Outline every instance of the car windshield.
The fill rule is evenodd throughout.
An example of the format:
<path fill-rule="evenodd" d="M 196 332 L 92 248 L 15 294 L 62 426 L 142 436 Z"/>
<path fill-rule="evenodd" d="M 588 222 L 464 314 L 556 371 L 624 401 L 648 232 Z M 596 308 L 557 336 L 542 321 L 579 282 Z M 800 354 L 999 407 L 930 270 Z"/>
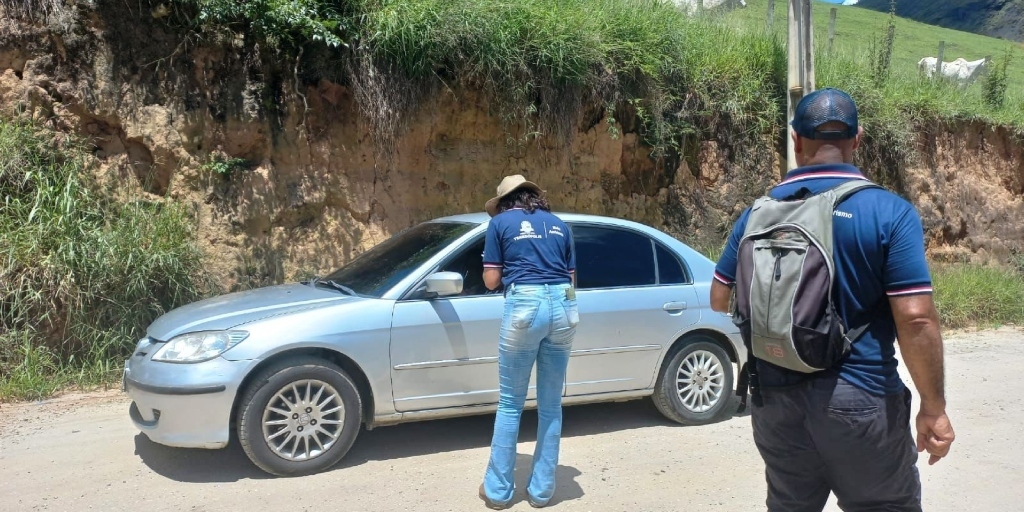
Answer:
<path fill-rule="evenodd" d="M 362 254 L 346 265 L 322 279 L 333 281 L 350 288 L 360 295 L 379 297 L 412 272 L 416 268 L 473 228 L 473 224 L 444 222 L 432 222 L 420 224 L 400 233 Z"/>

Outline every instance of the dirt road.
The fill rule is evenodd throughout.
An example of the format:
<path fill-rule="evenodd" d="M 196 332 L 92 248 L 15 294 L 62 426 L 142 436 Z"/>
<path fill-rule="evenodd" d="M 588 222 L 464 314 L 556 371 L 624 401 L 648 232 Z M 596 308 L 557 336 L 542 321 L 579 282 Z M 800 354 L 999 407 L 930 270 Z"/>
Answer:
<path fill-rule="evenodd" d="M 132 426 L 127 416 L 128 401 L 118 392 L 68 396 L 41 403 L 0 406 L 0 510 L 7 511 L 297 511 L 462 511 L 485 510 L 475 494 L 485 465 L 493 415 L 389 427 L 362 433 L 347 458 L 333 470 L 319 475 L 289 479 L 272 479 L 255 469 L 236 445 L 221 451 L 171 449 L 150 442 Z M 765 487 L 763 467 L 751 441 L 749 417 L 734 417 L 717 424 L 698 428 L 676 427 L 662 418 L 647 401 L 567 408 L 558 490 L 552 510 L 579 511 L 763 511 Z M 926 511 L 1024 511 L 1024 447 L 1018 434 L 1024 421 L 1024 382 L 1019 375 L 1024 366 L 1024 329 L 1004 329 L 947 335 L 947 383 L 950 412 L 958 437 L 950 457 L 933 467 L 921 462 Z M 533 445 L 536 414 L 525 414 L 517 477 L 523 481 Z M 513 510 L 531 510 L 519 493 Z M 827 510 L 838 510 L 831 501 Z"/>

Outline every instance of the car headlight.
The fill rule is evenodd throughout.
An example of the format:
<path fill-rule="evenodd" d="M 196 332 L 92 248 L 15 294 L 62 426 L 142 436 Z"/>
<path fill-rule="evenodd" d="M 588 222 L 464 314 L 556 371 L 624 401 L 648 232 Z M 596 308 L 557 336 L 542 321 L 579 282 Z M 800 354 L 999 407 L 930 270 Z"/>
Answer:
<path fill-rule="evenodd" d="M 204 331 L 179 335 L 169 341 L 154 354 L 151 360 L 176 363 L 195 363 L 213 359 L 245 339 L 249 333 L 245 331 Z"/>

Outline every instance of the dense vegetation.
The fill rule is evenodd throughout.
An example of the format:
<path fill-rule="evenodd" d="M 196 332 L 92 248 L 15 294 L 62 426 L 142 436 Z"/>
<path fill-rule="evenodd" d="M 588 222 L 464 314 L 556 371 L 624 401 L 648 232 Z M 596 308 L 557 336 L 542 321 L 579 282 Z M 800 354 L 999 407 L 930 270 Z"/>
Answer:
<path fill-rule="evenodd" d="M 48 395 L 65 384 L 105 382 L 117 376 L 121 362 L 149 322 L 164 311 L 197 298 L 206 291 L 201 274 L 202 254 L 193 242 L 194 225 L 184 207 L 171 203 L 125 203 L 105 199 L 88 172 L 87 153 L 72 139 L 31 123 L 0 120 L 0 399 L 15 396 L 30 398 Z"/>

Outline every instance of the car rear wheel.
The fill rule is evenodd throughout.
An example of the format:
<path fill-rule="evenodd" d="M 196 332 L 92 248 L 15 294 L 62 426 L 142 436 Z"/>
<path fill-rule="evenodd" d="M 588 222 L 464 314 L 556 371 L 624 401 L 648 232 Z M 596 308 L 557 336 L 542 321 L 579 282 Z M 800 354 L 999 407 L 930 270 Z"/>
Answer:
<path fill-rule="evenodd" d="M 293 476 L 315 473 L 329 468 L 342 459 L 354 443 L 362 423 L 362 406 L 358 390 L 351 379 L 342 369 L 327 361 L 311 357 L 286 359 L 261 371 L 248 386 L 238 409 L 238 436 L 243 449 L 252 462 L 268 473 L 281 476 Z"/>
<path fill-rule="evenodd" d="M 684 340 L 679 348 L 667 358 L 660 372 L 659 379 L 652 398 L 658 410 L 670 420 L 687 425 L 700 425 L 710 423 L 719 418 L 726 410 L 732 395 L 734 381 L 732 364 L 724 349 L 707 336 L 697 335 Z"/>

